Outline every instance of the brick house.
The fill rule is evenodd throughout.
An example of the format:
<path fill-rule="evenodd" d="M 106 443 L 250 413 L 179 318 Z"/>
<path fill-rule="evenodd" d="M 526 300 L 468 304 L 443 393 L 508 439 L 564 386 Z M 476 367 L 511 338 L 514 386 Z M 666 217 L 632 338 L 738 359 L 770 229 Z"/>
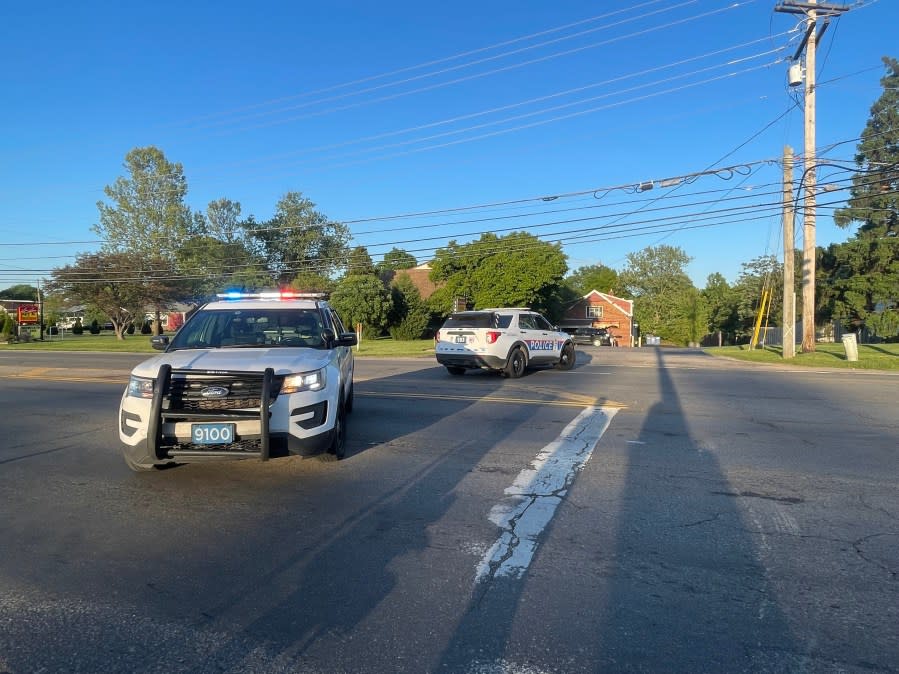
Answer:
<path fill-rule="evenodd" d="M 560 321 L 560 326 L 563 330 L 567 328 L 588 327 L 607 328 L 615 338 L 619 346 L 633 346 L 633 301 L 617 297 L 610 294 L 593 290 L 569 307 Z"/>
<path fill-rule="evenodd" d="M 406 269 L 394 270 L 386 272 L 381 276 L 382 280 L 388 285 L 401 276 L 407 276 L 419 291 L 421 297 L 424 301 L 431 296 L 438 287 L 429 278 L 431 268 L 426 262 L 415 267 Z"/>

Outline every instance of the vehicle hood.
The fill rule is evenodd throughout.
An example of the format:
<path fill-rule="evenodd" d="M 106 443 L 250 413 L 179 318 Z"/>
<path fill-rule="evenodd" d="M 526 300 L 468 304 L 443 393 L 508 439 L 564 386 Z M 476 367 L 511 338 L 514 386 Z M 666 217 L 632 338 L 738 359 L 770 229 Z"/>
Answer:
<path fill-rule="evenodd" d="M 262 348 L 216 349 L 186 349 L 161 354 L 145 361 L 134 368 L 132 374 L 143 377 L 155 378 L 161 365 L 167 363 L 174 369 L 179 370 L 262 372 L 269 367 L 273 368 L 275 374 L 286 374 L 312 371 L 325 367 L 329 362 L 331 352 L 313 349 L 276 347 L 277 348 Z"/>

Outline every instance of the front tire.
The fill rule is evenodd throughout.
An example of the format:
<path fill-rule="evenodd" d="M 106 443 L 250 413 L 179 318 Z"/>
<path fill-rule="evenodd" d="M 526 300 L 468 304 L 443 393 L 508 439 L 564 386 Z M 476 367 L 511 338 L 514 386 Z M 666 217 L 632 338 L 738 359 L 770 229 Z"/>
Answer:
<path fill-rule="evenodd" d="M 556 365 L 556 369 L 561 370 L 570 370 L 574 367 L 576 360 L 576 354 L 573 345 L 569 343 L 564 345 L 560 355 L 560 359 Z"/>
<path fill-rule="evenodd" d="M 332 436 L 331 444 L 325 452 L 320 455 L 321 460 L 326 461 L 336 461 L 344 459 L 346 454 L 346 414 L 344 405 L 340 404 L 335 421 L 335 425 L 331 432 Z"/>
<path fill-rule="evenodd" d="M 526 357 L 520 348 L 515 348 L 510 354 L 506 365 L 503 371 L 503 375 L 508 378 L 519 378 L 524 374 L 526 367 Z"/>
<path fill-rule="evenodd" d="M 152 471 L 155 467 L 153 463 L 141 463 L 133 459 L 128 453 L 123 451 L 122 454 L 124 460 L 127 466 L 134 472 L 145 472 Z"/>
<path fill-rule="evenodd" d="M 349 393 L 346 400 L 345 405 L 345 409 L 347 414 L 352 413 L 354 404 L 354 388 L 351 382 Z"/>

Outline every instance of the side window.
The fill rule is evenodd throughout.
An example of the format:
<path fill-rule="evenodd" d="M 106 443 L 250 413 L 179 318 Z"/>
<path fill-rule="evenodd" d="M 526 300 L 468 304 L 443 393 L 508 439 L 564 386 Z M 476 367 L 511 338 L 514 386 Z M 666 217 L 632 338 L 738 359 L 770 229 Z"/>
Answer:
<path fill-rule="evenodd" d="M 332 309 L 329 309 L 329 313 L 333 326 L 334 326 L 334 330 L 337 335 L 347 332 L 340 319 L 336 312 Z"/>
<path fill-rule="evenodd" d="M 495 327 L 502 329 L 507 329 L 511 325 L 512 319 L 512 315 L 508 314 L 495 314 Z"/>
<path fill-rule="evenodd" d="M 519 328 L 527 330 L 533 330 L 538 329 L 533 315 L 527 314 L 519 314 Z"/>
<path fill-rule="evenodd" d="M 535 315 L 534 318 L 535 318 L 538 329 L 550 331 L 554 329 L 552 325 L 541 315 Z"/>

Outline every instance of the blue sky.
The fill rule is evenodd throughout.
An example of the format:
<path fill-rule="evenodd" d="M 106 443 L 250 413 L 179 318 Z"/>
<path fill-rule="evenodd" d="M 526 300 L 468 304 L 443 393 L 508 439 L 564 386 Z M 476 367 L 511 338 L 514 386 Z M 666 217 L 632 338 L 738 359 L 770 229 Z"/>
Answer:
<path fill-rule="evenodd" d="M 487 231 L 523 230 L 562 244 L 572 269 L 598 262 L 621 270 L 629 253 L 662 244 L 682 247 L 693 259 L 687 270 L 699 288 L 714 271 L 735 282 L 744 263 L 764 254 L 782 255 L 779 186 L 783 145 L 803 151 L 802 97 L 787 86 L 786 72 L 802 34 L 797 16 L 774 12 L 775 0 L 681 0 L 380 2 L 200 2 L 108 3 L 20 3 L 6 7 L 0 49 L 3 103 L 0 114 L 0 287 L 36 281 L 100 244 L 92 230 L 104 187 L 123 174 L 123 158 L 130 149 L 153 144 L 183 166 L 194 211 L 221 197 L 241 202 L 243 215 L 267 220 L 285 191 L 300 191 L 331 219 L 349 223 L 356 245 L 366 245 L 376 260 L 396 244 L 423 261 L 450 240 L 468 241 Z M 881 93 L 882 56 L 899 57 L 895 33 L 899 12 L 896 0 L 865 0 L 828 26 L 818 50 L 817 145 L 819 156 L 833 162 L 851 162 L 871 105 Z M 846 193 L 837 190 L 821 196 L 817 244 L 843 241 L 853 233 L 833 226 L 830 213 Z M 845 185 L 849 174 L 833 166 L 820 169 L 819 180 Z M 388 219 L 377 218 L 435 211 L 440 213 Z"/>

